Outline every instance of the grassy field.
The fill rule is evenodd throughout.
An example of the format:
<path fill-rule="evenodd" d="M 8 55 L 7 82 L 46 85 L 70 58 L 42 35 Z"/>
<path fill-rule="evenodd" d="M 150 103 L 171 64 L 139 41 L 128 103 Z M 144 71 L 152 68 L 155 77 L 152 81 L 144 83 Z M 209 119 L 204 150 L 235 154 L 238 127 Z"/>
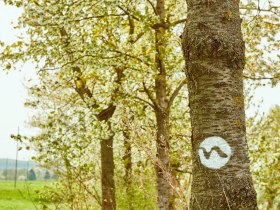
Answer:
<path fill-rule="evenodd" d="M 0 209 L 3 210 L 31 210 L 42 209 L 42 207 L 40 207 L 40 199 L 38 193 L 39 190 L 43 189 L 44 186 L 50 185 L 50 182 L 42 181 L 17 181 L 17 185 L 15 189 L 14 186 L 14 181 L 4 181 L 0 180 Z"/>

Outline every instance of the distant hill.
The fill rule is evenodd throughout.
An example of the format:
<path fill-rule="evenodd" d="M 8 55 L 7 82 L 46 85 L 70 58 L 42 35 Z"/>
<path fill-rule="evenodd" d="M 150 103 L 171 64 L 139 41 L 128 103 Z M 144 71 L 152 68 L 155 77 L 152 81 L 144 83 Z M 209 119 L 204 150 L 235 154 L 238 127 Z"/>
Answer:
<path fill-rule="evenodd" d="M 14 159 L 6 159 L 0 158 L 0 170 L 3 170 L 7 168 L 8 169 L 13 169 L 15 168 L 16 160 Z M 26 168 L 31 169 L 33 166 L 38 165 L 33 161 L 25 161 L 19 160 L 18 159 L 17 164 L 18 169 L 28 169 Z"/>

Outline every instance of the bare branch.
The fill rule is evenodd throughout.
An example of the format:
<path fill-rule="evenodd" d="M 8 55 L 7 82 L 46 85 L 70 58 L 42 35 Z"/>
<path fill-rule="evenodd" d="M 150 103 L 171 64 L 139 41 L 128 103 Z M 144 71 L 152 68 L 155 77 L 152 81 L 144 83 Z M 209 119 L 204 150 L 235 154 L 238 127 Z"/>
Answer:
<path fill-rule="evenodd" d="M 137 42 L 145 33 L 146 32 L 143 32 L 139 33 L 135 39 L 136 40 L 131 40 L 132 45 L 133 44 Z"/>
<path fill-rule="evenodd" d="M 140 19 L 135 16 L 129 12 L 129 11 L 122 7 L 123 6 L 118 5 L 118 8 L 122 10 L 125 14 L 130 16 L 134 19 L 138 21 L 140 21 Z"/>
<path fill-rule="evenodd" d="M 181 170 L 176 168 L 175 171 L 179 172 L 180 173 L 185 173 L 192 174 L 192 172 L 188 170 Z"/>
<path fill-rule="evenodd" d="M 172 105 L 176 97 L 182 88 L 187 82 L 187 78 L 182 81 L 180 83 L 177 88 L 176 88 L 172 94 L 168 103 L 168 108 L 169 110 Z"/>
<path fill-rule="evenodd" d="M 118 50 L 112 50 L 112 52 L 115 52 L 120 54 L 134 59 L 148 66 L 149 67 L 150 67 L 150 63 L 144 61 L 140 58 L 136 56 L 123 52 L 122 52 Z"/>
<path fill-rule="evenodd" d="M 155 7 L 151 1 L 152 0 L 147 0 L 148 2 L 151 6 L 155 14 L 157 14 L 156 8 Z"/>
<path fill-rule="evenodd" d="M 113 115 L 116 109 L 116 105 L 115 105 L 112 103 L 110 103 L 107 108 L 104 109 L 97 115 L 96 116 L 99 121 L 103 121 L 107 122 Z"/>
<path fill-rule="evenodd" d="M 103 57 L 98 56 L 100 55 L 94 55 L 88 54 L 86 55 L 81 56 L 74 60 L 68 62 L 60 66 L 51 68 L 43 68 L 39 70 L 39 72 L 44 71 L 52 71 L 61 69 L 67 66 L 75 63 L 80 60 L 84 58 L 89 57 L 95 58 L 98 57 L 102 59 L 106 59 L 104 60 L 118 58 L 121 56 L 116 56 L 108 57 L 110 56 L 106 57 L 107 56 Z"/>
<path fill-rule="evenodd" d="M 151 103 L 139 97 L 135 96 L 130 96 L 132 97 L 147 104 L 154 109 L 155 109 L 155 106 Z"/>
<path fill-rule="evenodd" d="M 279 9 L 280 7 L 280 6 L 272 6 L 267 9 L 263 9 L 259 7 L 240 7 L 240 9 L 245 10 L 255 10 L 260 11 L 271 12 L 273 10 Z"/>
<path fill-rule="evenodd" d="M 280 6 L 270 6 L 269 8 L 265 9 L 258 7 L 260 6 L 256 7 L 248 7 L 244 6 L 246 7 L 240 7 L 240 10 L 256 11 L 258 11 L 258 13 L 263 12 L 270 12 L 277 15 L 278 16 L 280 16 L 278 11 L 277 13 L 277 11 L 280 7 Z"/>
<path fill-rule="evenodd" d="M 144 90 L 148 97 L 152 102 L 154 106 L 153 108 L 159 109 L 160 108 L 156 101 L 156 100 L 152 95 L 146 86 L 144 82 L 141 84 L 143 84 Z"/>
<path fill-rule="evenodd" d="M 112 14 L 100 15 L 88 17 L 86 17 L 78 19 L 74 19 L 69 21 L 70 23 L 73 22 L 79 22 L 84 20 L 97 19 L 107 17 L 116 17 L 128 15 L 126 13 L 122 13 L 120 14 Z"/>
<path fill-rule="evenodd" d="M 185 23 L 187 19 L 186 18 L 184 19 L 178 20 L 171 23 L 170 22 L 170 27 L 172 27 L 182 23 Z"/>
<path fill-rule="evenodd" d="M 242 76 L 246 79 L 255 80 L 270 80 L 277 79 L 277 77 L 255 77 L 244 75 Z"/>
<path fill-rule="evenodd" d="M 86 20 L 97 19 L 108 17 L 116 17 L 128 15 L 126 13 L 122 13 L 120 14 L 112 14 L 100 15 L 88 17 L 85 17 L 78 19 L 69 20 L 68 23 L 79 22 Z M 33 27 L 37 27 L 54 26 L 59 27 L 60 25 L 56 23 L 52 23 L 40 24 L 38 22 L 34 21 L 29 21 L 28 24 L 29 25 Z"/>

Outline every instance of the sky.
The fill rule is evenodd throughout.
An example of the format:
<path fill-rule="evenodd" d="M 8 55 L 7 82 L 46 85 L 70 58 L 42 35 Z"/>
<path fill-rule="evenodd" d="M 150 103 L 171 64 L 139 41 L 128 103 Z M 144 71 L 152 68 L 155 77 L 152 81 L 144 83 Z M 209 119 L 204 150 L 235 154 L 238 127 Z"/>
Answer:
<path fill-rule="evenodd" d="M 28 94 L 23 84 L 30 78 L 36 81 L 36 71 L 34 67 L 35 66 L 30 63 L 18 68 L 22 71 L 11 71 L 8 73 L 0 69 L 0 158 L 16 158 L 16 142 L 10 138 L 10 134 L 17 134 L 19 126 L 19 130 L 20 134 L 25 135 L 34 135 L 37 131 L 31 128 L 27 124 L 28 119 L 35 113 L 33 111 L 24 107 L 24 103 L 28 96 Z M 16 40 L 16 35 L 20 32 L 13 29 L 12 21 L 16 22 L 17 17 L 21 14 L 21 10 L 10 6 L 6 6 L 0 1 L 0 40 L 7 43 L 11 43 Z M 268 112 L 270 108 L 276 105 L 280 105 L 280 84 L 277 87 L 272 89 L 270 86 L 266 86 L 256 89 L 254 96 L 254 103 L 261 101 L 260 106 L 260 112 Z M 27 151 L 23 149 L 18 154 L 18 158 L 22 160 L 29 160 L 35 153 L 32 151 Z M 251 115 L 257 110 L 251 109 L 247 111 L 246 115 Z"/>
<path fill-rule="evenodd" d="M 24 107 L 24 102 L 28 95 L 26 90 L 23 84 L 28 78 L 36 76 L 35 69 L 31 64 L 27 64 L 23 66 L 21 71 L 11 71 L 8 73 L 3 71 L 3 69 L 0 69 L 0 158 L 11 158 L 15 159 L 16 155 L 16 149 L 17 145 L 15 141 L 10 138 L 11 134 L 17 134 L 19 126 L 19 130 L 20 134 L 25 135 L 32 135 L 36 132 L 35 129 L 29 128 L 26 123 L 31 115 L 32 117 L 32 111 Z M 4 6 L 3 2 L 0 2 L 0 40 L 6 43 L 11 43 L 16 40 L 16 36 L 17 32 L 13 29 L 11 22 L 16 21 L 17 17 L 21 14 L 21 10 L 10 6 Z M 19 159 L 24 160 L 29 160 L 34 154 L 34 152 L 23 150 L 18 153 Z"/>

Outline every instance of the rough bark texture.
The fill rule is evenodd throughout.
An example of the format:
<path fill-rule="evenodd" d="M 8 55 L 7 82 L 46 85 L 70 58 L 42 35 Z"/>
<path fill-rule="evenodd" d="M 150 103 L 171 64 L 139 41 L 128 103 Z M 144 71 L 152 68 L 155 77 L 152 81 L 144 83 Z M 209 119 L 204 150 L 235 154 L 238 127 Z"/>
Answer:
<path fill-rule="evenodd" d="M 124 141 L 125 156 L 124 154 L 123 159 L 125 167 L 125 175 L 124 179 L 127 184 L 129 185 L 131 184 L 132 172 L 132 144 L 131 146 L 129 131 L 123 131 L 123 134 L 125 138 Z"/>
<path fill-rule="evenodd" d="M 157 137 L 156 141 L 157 145 L 157 156 L 158 162 L 155 167 L 156 168 L 158 191 L 158 208 L 161 210 L 167 210 L 172 209 L 172 203 L 171 199 L 173 194 L 172 185 L 172 179 L 171 166 L 169 154 L 169 111 L 167 93 L 167 87 L 166 83 L 167 77 L 166 71 L 164 63 L 164 55 L 160 49 L 165 47 L 165 39 L 167 27 L 165 5 L 165 0 L 157 0 L 156 11 L 160 21 L 154 25 L 155 33 L 155 42 L 156 54 L 155 61 L 157 65 L 158 74 L 155 80 L 156 97 L 155 108 L 156 117 L 157 125 Z"/>
<path fill-rule="evenodd" d="M 126 193 L 128 200 L 127 199 L 128 206 L 128 210 L 133 210 L 133 205 L 132 200 L 133 202 L 133 198 L 132 185 L 131 187 L 132 181 L 132 147 L 130 137 L 128 129 L 127 131 L 123 131 L 123 134 L 125 138 L 124 140 L 124 144 L 125 154 L 123 157 L 124 164 L 125 168 L 125 175 L 124 179 L 126 188 Z"/>
<path fill-rule="evenodd" d="M 242 73 L 245 61 L 244 46 L 241 30 L 241 20 L 239 14 L 239 0 L 187 0 L 188 8 L 188 14 L 186 26 L 182 38 L 183 49 L 185 58 L 188 77 L 189 103 L 190 103 L 192 132 L 192 145 L 193 177 L 190 207 L 193 210 L 242 210 L 240 209 L 253 210 L 257 209 L 256 195 L 253 185 L 249 169 L 249 164 L 248 151 L 246 139 L 245 120 Z M 204 139 L 213 136 L 217 136 L 223 138 L 231 148 L 231 155 L 229 160 L 226 165 L 218 169 L 214 169 L 208 168 L 201 163 L 198 152 L 201 143 Z"/>
<path fill-rule="evenodd" d="M 114 173 L 114 169 L 113 148 L 113 136 L 109 138 L 109 139 L 100 141 L 101 145 L 101 167 L 102 187 L 102 210 L 115 210 L 116 208 L 115 194 Z"/>
<path fill-rule="evenodd" d="M 159 112 L 156 113 L 157 119 L 157 156 L 158 162 L 155 167 L 156 167 L 157 178 L 158 190 L 158 206 L 160 210 L 166 210 L 171 209 L 172 205 L 171 201 L 172 193 L 172 178 L 170 161 L 169 152 L 169 120 L 168 116 L 163 113 L 157 113 Z"/>
<path fill-rule="evenodd" d="M 101 174 L 102 196 L 102 210 L 116 210 L 115 189 L 114 176 L 114 172 L 115 164 L 114 166 L 113 148 L 113 144 L 114 134 L 107 139 L 103 139 L 100 141 L 101 147 Z M 111 124 L 108 120 L 112 117 L 115 111 L 116 107 L 115 105 L 111 104 L 107 107 L 108 108 L 102 110 L 97 116 L 98 121 L 105 121 L 110 129 L 111 129 Z"/>

